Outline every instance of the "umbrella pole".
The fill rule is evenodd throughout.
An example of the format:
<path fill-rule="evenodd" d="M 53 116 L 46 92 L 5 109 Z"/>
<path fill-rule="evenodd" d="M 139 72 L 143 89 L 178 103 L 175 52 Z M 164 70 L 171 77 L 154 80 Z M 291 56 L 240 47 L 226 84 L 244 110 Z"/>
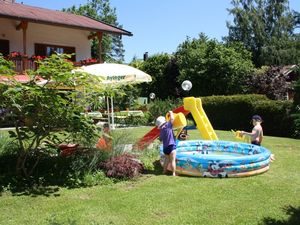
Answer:
<path fill-rule="evenodd" d="M 109 97 L 107 96 L 106 98 L 107 108 L 108 122 L 109 128 L 111 124 L 110 123 L 110 114 L 109 110 L 110 112 L 109 105 Z"/>
<path fill-rule="evenodd" d="M 112 119 L 111 117 L 112 123 L 112 129 L 115 129 L 114 118 L 114 110 L 113 101 L 113 97 L 111 97 L 111 112 L 112 110 L 111 115 Z"/>

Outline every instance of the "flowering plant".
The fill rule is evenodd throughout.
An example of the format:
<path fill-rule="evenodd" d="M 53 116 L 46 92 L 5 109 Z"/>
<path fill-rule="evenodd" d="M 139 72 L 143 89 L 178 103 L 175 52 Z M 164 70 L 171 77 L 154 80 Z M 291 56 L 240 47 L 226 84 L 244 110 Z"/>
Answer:
<path fill-rule="evenodd" d="M 98 62 L 98 60 L 94 58 L 88 58 L 80 61 L 82 65 L 86 65 L 93 64 Z"/>
<path fill-rule="evenodd" d="M 30 59 L 34 61 L 40 61 L 46 58 L 46 56 L 34 55 L 32 55 Z"/>
<path fill-rule="evenodd" d="M 13 58 L 11 59 L 16 58 L 29 57 L 27 55 L 19 52 L 14 51 L 12 52 L 8 55 L 8 58 Z"/>

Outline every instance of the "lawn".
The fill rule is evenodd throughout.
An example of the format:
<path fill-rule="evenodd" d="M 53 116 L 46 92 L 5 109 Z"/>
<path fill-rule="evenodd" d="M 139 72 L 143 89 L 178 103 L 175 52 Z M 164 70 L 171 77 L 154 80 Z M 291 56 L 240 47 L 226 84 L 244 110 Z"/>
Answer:
<path fill-rule="evenodd" d="M 30 193 L 13 193 L 6 191 L 2 192 L 0 198 L 0 225 L 25 224 L 71 224 L 75 225 L 88 224 L 94 225 L 99 224 L 198 224 L 226 225 L 257 224 L 267 225 L 300 224 L 300 140 L 267 136 L 262 144 L 276 155 L 276 161 L 272 163 L 269 171 L 257 176 L 242 178 L 232 178 L 216 179 L 181 176 L 176 177 L 161 175 L 160 167 L 152 173 L 146 174 L 136 180 L 103 186 L 96 186 L 88 188 L 82 188 L 68 189 L 60 187 L 45 187 Z M 132 133 L 135 137 L 140 137 L 151 128 L 131 128 L 128 133 Z M 233 135 L 228 131 L 217 131 L 220 140 L 234 140 Z M 189 131 L 190 139 L 199 139 L 198 131 Z"/>

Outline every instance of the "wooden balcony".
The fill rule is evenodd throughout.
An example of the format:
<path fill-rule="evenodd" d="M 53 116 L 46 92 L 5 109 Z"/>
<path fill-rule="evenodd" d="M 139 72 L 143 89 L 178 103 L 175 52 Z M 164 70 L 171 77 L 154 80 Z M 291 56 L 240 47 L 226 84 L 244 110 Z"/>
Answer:
<path fill-rule="evenodd" d="M 22 74 L 25 70 L 36 70 L 37 68 L 37 64 L 34 59 L 26 57 L 17 57 L 13 58 L 10 58 L 10 59 L 14 64 L 15 65 L 14 69 L 18 74 Z"/>
<path fill-rule="evenodd" d="M 33 58 L 30 58 L 22 56 L 23 57 L 17 57 L 9 58 L 9 60 L 13 62 L 15 66 L 14 69 L 18 74 L 22 74 L 27 70 L 35 70 L 38 68 L 38 64 L 36 62 L 37 59 Z M 77 67 L 79 67 L 85 65 L 89 65 L 98 63 L 98 61 L 94 59 L 86 59 L 88 60 L 83 60 L 76 62 L 74 62 L 74 66 Z"/>

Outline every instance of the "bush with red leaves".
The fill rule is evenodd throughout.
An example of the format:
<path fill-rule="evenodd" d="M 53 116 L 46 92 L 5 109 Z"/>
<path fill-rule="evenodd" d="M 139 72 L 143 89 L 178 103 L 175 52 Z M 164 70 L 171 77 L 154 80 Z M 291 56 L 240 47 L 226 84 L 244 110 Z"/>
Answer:
<path fill-rule="evenodd" d="M 121 155 L 113 157 L 106 161 L 102 163 L 101 163 L 100 167 L 103 169 L 107 177 L 117 178 L 120 179 L 126 179 L 133 178 L 137 176 L 143 172 L 144 168 L 141 162 L 140 162 L 132 155 L 126 153 Z"/>

